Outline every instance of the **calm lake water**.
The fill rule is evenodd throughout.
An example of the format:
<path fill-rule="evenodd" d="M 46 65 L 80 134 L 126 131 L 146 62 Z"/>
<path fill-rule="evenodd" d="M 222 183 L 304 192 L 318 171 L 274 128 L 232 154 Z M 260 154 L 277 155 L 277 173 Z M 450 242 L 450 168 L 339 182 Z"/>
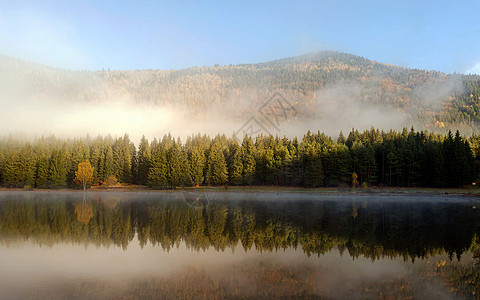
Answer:
<path fill-rule="evenodd" d="M 292 193 L 229 193 L 207 190 L 200 192 L 130 193 L 0 192 L 0 298 L 5 299 L 242 299 L 276 298 L 289 299 L 413 299 L 458 299 L 478 297 L 480 283 L 480 199 L 459 196 L 343 195 L 327 195 Z"/>

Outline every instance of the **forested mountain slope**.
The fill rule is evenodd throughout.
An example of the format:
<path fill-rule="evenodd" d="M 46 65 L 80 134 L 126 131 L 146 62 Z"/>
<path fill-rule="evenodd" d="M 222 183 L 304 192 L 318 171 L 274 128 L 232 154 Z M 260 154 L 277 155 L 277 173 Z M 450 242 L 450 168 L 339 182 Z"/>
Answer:
<path fill-rule="evenodd" d="M 52 68 L 0 55 L 0 96 L 2 101 L 20 101 L 25 98 L 33 98 L 37 101 L 52 99 L 78 103 L 105 103 L 122 100 L 151 105 L 167 106 L 182 110 L 188 115 L 203 116 L 213 109 L 220 110 L 231 118 L 240 119 L 254 107 L 258 107 L 275 92 L 280 92 L 298 113 L 295 117 L 302 119 L 317 119 L 333 111 L 324 111 L 324 107 L 336 103 L 340 103 L 336 110 L 348 110 L 349 106 L 364 107 L 374 107 L 406 115 L 404 126 L 414 125 L 439 131 L 458 126 L 465 134 L 479 127 L 480 76 L 474 75 L 445 74 L 440 72 L 405 68 L 384 64 L 346 53 L 324 51 L 311 54 L 256 64 L 194 67 L 180 70 L 92 71 L 72 71 Z"/>

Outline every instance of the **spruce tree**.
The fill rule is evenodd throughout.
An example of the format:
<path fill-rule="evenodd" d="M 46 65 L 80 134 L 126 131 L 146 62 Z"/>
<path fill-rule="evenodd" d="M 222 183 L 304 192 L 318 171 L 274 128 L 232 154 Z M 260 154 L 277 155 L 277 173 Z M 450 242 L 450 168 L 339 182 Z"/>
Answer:
<path fill-rule="evenodd" d="M 65 187 L 67 183 L 68 165 L 67 158 L 68 154 L 65 146 L 61 149 L 57 149 L 53 150 L 50 160 L 49 173 L 49 187 L 54 188 L 61 188 Z"/>
<path fill-rule="evenodd" d="M 9 155 L 6 156 L 6 161 L 4 166 L 3 175 L 4 184 L 9 187 L 21 187 L 23 181 L 22 166 L 21 161 L 19 155 L 16 151 L 12 151 Z"/>
<path fill-rule="evenodd" d="M 222 149 L 221 143 L 216 139 L 212 145 L 209 154 L 207 168 L 207 173 L 206 177 L 209 184 L 218 185 L 222 185 L 226 183 L 228 179 L 228 172 L 226 163 L 224 155 Z"/>
<path fill-rule="evenodd" d="M 125 183 L 131 183 L 133 177 L 132 171 L 132 167 L 134 170 L 135 152 L 135 148 L 133 144 L 130 140 L 127 134 L 122 137 L 116 139 L 113 145 L 113 158 L 114 174 L 119 181 Z"/>
<path fill-rule="evenodd" d="M 160 188 L 167 188 L 169 184 L 168 183 L 167 175 L 168 171 L 168 167 L 167 163 L 166 152 L 162 146 L 158 145 L 153 145 L 152 149 L 151 162 L 150 166 L 147 180 L 147 184 L 149 187 Z"/>
<path fill-rule="evenodd" d="M 245 185 L 250 185 L 253 183 L 255 172 L 256 165 L 255 154 L 255 148 L 252 140 L 250 136 L 245 136 L 241 146 L 240 155 L 243 167 L 242 174 L 242 183 Z"/>
<path fill-rule="evenodd" d="M 243 166 L 241 158 L 241 152 L 240 147 L 236 141 L 231 143 L 229 147 L 230 147 L 229 156 L 227 161 L 229 178 L 228 180 L 229 184 L 236 185 L 240 185 L 242 182 L 242 176 Z"/>
<path fill-rule="evenodd" d="M 344 137 L 343 131 L 340 131 L 339 136 L 337 140 L 337 143 L 340 144 L 345 144 L 346 142 L 345 135 Z"/>
<path fill-rule="evenodd" d="M 37 161 L 36 172 L 36 181 L 35 186 L 38 188 L 48 188 L 49 184 L 49 174 L 50 160 L 48 154 L 41 154 L 38 159 Z"/>
<path fill-rule="evenodd" d="M 25 147 L 24 147 L 20 153 L 20 157 L 22 172 L 23 180 L 23 186 L 30 187 L 35 187 L 36 171 L 36 160 L 34 151 L 31 145 L 29 144 Z"/>
<path fill-rule="evenodd" d="M 113 152 L 112 146 L 109 145 L 108 144 L 104 150 L 104 165 L 103 180 L 105 180 L 109 177 L 115 174 L 116 174 L 115 169 L 114 157 Z"/>
<path fill-rule="evenodd" d="M 189 164 L 190 168 L 190 175 L 192 180 L 192 184 L 196 186 L 202 184 L 204 180 L 204 170 L 206 161 L 204 152 L 202 148 L 196 143 L 191 146 L 191 148 L 188 153 Z"/>
<path fill-rule="evenodd" d="M 178 187 L 182 187 L 186 185 L 191 185 L 191 182 L 188 163 L 186 155 L 182 147 L 180 139 L 176 140 L 178 141 L 173 141 L 172 145 L 167 151 L 167 157 L 168 171 L 167 176 L 169 184 L 172 188 Z"/>
<path fill-rule="evenodd" d="M 324 173 L 323 175 L 322 163 L 320 155 L 320 151 L 316 142 L 312 142 L 314 143 L 309 143 L 305 145 L 304 156 L 304 160 L 305 174 L 304 185 L 307 187 L 319 187 L 323 185 Z"/>
<path fill-rule="evenodd" d="M 102 155 L 102 141 L 99 137 L 95 139 L 91 145 L 90 150 L 90 162 L 94 169 L 93 174 L 93 182 L 95 183 L 99 181 L 99 180 L 103 180 L 103 167 L 102 162 L 103 164 Z"/>
<path fill-rule="evenodd" d="M 151 154 L 150 147 L 148 141 L 145 137 L 146 136 L 142 136 L 139 147 L 138 154 L 138 161 L 137 180 L 136 178 L 137 184 L 145 185 L 147 181 L 150 166 Z"/>

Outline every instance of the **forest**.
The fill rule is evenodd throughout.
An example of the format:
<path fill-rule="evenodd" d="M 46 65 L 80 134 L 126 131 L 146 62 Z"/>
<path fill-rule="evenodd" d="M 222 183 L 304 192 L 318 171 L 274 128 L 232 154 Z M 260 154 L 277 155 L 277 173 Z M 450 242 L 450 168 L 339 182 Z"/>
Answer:
<path fill-rule="evenodd" d="M 480 157 L 480 136 L 474 135 L 467 139 L 458 132 L 444 135 L 404 128 L 401 133 L 393 130 L 385 131 L 372 128 L 363 132 L 353 129 L 346 137 L 341 131 L 337 141 L 320 132 L 314 133 L 308 131 L 302 139 L 259 135 L 255 139 L 247 135 L 240 141 L 235 136 L 228 138 L 224 135 L 218 135 L 213 138 L 200 134 L 188 137 L 185 143 L 168 135 L 150 142 L 143 136 L 137 148 L 127 135 L 116 138 L 104 137 L 62 140 L 54 137 L 42 138 L 29 142 L 6 138 L 0 140 L 0 183 L 3 187 L 51 189 L 78 187 L 75 175 L 81 162 L 88 162 L 93 170 L 89 185 L 104 185 L 112 181 L 127 184 L 145 185 L 151 188 L 166 189 L 205 185 L 214 186 L 248 186 L 252 185 L 310 187 L 384 186 L 407 187 L 458 187 L 477 183 Z"/>
<path fill-rule="evenodd" d="M 460 128 L 465 133 L 477 132 L 480 128 L 480 75 L 445 74 L 440 72 L 399 67 L 378 62 L 350 54 L 330 51 L 324 51 L 305 55 L 256 64 L 202 66 L 178 70 L 146 70 L 124 71 L 120 70 L 82 71 L 68 71 L 35 64 L 0 55 L 1 73 L 4 78 L 0 84 L 0 88 L 6 100 L 20 103 L 26 99 L 35 99 L 41 103 L 56 99 L 69 104 L 80 103 L 86 105 L 98 103 L 113 103 L 121 99 L 128 99 L 138 105 L 144 104 L 156 107 L 174 107 L 190 117 L 206 118 L 212 110 L 220 110 L 230 117 L 241 120 L 249 113 L 251 108 L 259 106 L 275 92 L 281 93 L 294 107 L 298 113 L 297 118 L 314 120 L 324 113 L 317 103 L 323 101 L 323 91 L 340 86 L 342 94 L 352 98 L 352 105 L 373 106 L 407 115 L 409 120 L 403 126 L 413 124 L 418 128 L 445 133 L 450 129 Z M 233 105 L 234 109 L 228 108 L 240 100 L 241 106 Z M 29 88 L 11 89 L 16 86 L 23 86 Z"/>

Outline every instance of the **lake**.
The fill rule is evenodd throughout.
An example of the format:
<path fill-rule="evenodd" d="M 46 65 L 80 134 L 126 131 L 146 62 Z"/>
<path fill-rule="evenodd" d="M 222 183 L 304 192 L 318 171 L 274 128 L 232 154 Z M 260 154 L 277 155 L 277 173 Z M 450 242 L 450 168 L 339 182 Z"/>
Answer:
<path fill-rule="evenodd" d="M 0 297 L 4 299 L 264 299 L 272 298 L 293 299 L 371 299 L 381 298 L 398 299 L 425 298 L 448 299 L 477 298 L 480 291 L 480 198 L 450 195 L 413 195 L 282 193 L 234 193 L 207 189 L 196 192 L 191 190 L 173 192 L 0 192 Z"/>

